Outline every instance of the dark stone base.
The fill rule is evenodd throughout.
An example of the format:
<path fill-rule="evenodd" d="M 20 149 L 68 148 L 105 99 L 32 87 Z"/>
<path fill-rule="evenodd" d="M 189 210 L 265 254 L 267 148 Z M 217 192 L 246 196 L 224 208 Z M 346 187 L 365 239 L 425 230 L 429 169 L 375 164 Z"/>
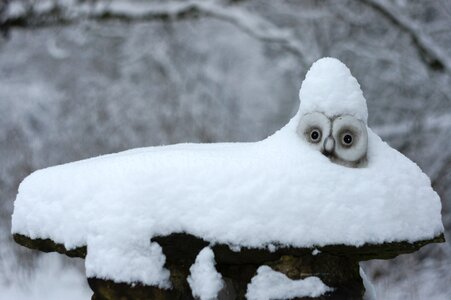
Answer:
<path fill-rule="evenodd" d="M 331 245 L 318 248 L 320 254 L 312 255 L 313 248 L 279 247 L 277 251 L 271 252 L 266 249 L 259 249 L 243 248 L 237 252 L 232 251 L 227 245 L 218 244 L 211 246 L 217 263 L 216 268 L 222 275 L 226 285 L 219 295 L 218 300 L 224 300 L 245 299 L 246 288 L 259 267 L 263 265 L 267 265 L 293 279 L 303 279 L 310 276 L 317 276 L 328 286 L 334 288 L 334 291 L 315 299 L 361 300 L 364 293 L 364 287 L 359 272 L 359 261 L 374 259 L 389 259 L 401 254 L 414 252 L 423 246 L 430 243 L 444 242 L 443 233 L 433 239 L 418 241 L 413 243 L 403 242 L 397 242 L 378 244 L 366 244 L 359 247 L 343 245 Z M 194 262 L 197 254 L 210 243 L 190 234 L 176 233 L 171 235 L 152 238 L 152 242 L 156 242 L 161 246 L 166 257 L 165 267 L 170 271 L 173 289 L 168 290 L 137 284 L 116 283 L 112 281 L 89 277 L 88 282 L 94 293 L 92 300 L 178 300 L 193 299 L 187 280 L 189 269 Z M 14 239 L 17 243 L 32 249 L 36 249 L 46 252 L 57 252 L 74 257 L 85 257 L 87 252 L 86 246 L 68 250 L 63 246 L 49 239 L 32 239 L 24 235 L 14 234 Z"/>
<path fill-rule="evenodd" d="M 334 288 L 334 291 L 316 299 L 361 300 L 365 290 L 359 274 L 359 265 L 357 261 L 344 256 L 336 256 L 328 254 L 319 254 L 315 256 L 310 254 L 300 257 L 285 255 L 276 260 L 265 262 L 261 264 L 237 264 L 217 263 L 216 268 L 222 275 L 226 285 L 219 295 L 218 300 L 246 299 L 247 286 L 255 275 L 258 268 L 262 265 L 267 265 L 293 279 L 303 279 L 310 276 L 317 276 L 327 285 Z M 164 290 L 139 284 L 131 285 L 93 278 L 88 279 L 89 284 L 94 293 L 93 300 L 147 300 L 151 299 L 160 300 L 177 300 L 194 299 L 186 279 L 189 275 L 189 268 L 195 260 L 194 251 L 192 261 L 180 261 L 178 265 L 173 261 L 169 260 L 165 266 L 170 270 L 173 288 L 169 290 Z"/>
<path fill-rule="evenodd" d="M 180 299 L 194 299 L 191 297 L 186 297 L 184 298 L 174 290 L 165 290 L 150 286 L 146 286 L 141 284 L 137 284 L 133 286 L 125 283 L 116 283 L 110 280 L 106 280 L 94 278 L 88 278 L 88 284 L 94 293 L 91 299 L 94 300 L 128 300 L 137 299 L 135 300 L 148 299 L 162 300 L 173 299 L 175 300 Z"/>

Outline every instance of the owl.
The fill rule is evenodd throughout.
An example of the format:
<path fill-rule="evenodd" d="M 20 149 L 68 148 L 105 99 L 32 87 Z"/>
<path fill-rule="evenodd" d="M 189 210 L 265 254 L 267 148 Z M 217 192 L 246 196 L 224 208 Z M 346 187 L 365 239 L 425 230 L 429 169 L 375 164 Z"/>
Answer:
<path fill-rule="evenodd" d="M 320 112 L 311 112 L 301 116 L 297 129 L 298 135 L 312 147 L 328 157 L 332 162 L 349 167 L 362 167 L 366 162 L 368 143 L 368 138 L 367 127 L 363 121 L 349 114 L 345 114 L 329 117 Z"/>

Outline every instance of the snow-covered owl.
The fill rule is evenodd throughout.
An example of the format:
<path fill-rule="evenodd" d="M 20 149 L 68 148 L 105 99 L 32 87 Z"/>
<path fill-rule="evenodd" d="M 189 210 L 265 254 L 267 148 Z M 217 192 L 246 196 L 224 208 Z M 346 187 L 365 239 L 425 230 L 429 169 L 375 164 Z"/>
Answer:
<path fill-rule="evenodd" d="M 348 68 L 336 59 L 326 58 L 314 64 L 308 73 L 300 91 L 300 117 L 297 130 L 299 136 L 315 149 L 319 151 L 336 163 L 347 166 L 356 167 L 364 165 L 366 161 L 368 144 L 367 119 L 367 111 L 365 101 L 357 81 L 351 74 Z M 326 64 L 329 70 L 322 70 Z M 333 61 L 332 65 L 327 61 Z M 335 70 L 329 69 L 335 66 Z"/>
<path fill-rule="evenodd" d="M 331 118 L 324 114 L 319 112 L 314 112 L 303 115 L 300 120 L 298 127 L 298 134 L 313 147 L 320 151 L 334 162 L 347 166 L 356 167 L 363 165 L 366 161 L 366 157 L 368 144 L 368 134 L 366 129 L 366 125 L 362 121 L 351 115 L 341 115 Z"/>
<path fill-rule="evenodd" d="M 264 140 L 252 143 L 184 144 L 141 148 L 44 169 L 34 172 L 21 183 L 15 203 L 11 233 L 35 239 L 49 239 L 69 250 L 86 247 L 86 274 L 88 278 L 100 278 L 121 282 L 168 288 L 172 285 L 170 271 L 167 267 L 162 240 L 153 239 L 180 233 L 192 235 L 212 245 L 227 244 L 232 251 L 243 248 L 273 251 L 279 247 L 315 248 L 319 246 L 378 244 L 394 241 L 419 241 L 440 236 L 443 232 L 440 198 L 430 186 L 430 181 L 417 165 L 382 141 L 367 125 L 367 105 L 359 85 L 347 67 L 337 59 L 323 58 L 314 63 L 308 72 L 299 93 L 300 101 L 299 111 L 285 126 Z M 364 168 L 354 169 L 332 163 L 320 153 L 327 154 L 333 162 L 354 167 L 368 161 Z M 209 260 L 213 270 L 212 255 L 207 252 L 197 258 Z"/>

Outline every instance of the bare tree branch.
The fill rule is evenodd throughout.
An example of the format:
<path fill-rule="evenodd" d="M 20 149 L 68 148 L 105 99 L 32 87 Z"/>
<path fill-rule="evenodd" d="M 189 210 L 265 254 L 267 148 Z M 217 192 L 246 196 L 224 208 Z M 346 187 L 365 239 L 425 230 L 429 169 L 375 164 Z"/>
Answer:
<path fill-rule="evenodd" d="M 197 0 L 183 1 L 169 1 L 162 3 L 143 2 L 107 1 L 102 0 L 91 4 L 82 3 L 69 7 L 64 7 L 55 2 L 39 2 L 28 9 L 16 9 L 15 13 L 6 16 L 4 27 L 40 27 L 69 24 L 85 19 L 94 20 L 117 20 L 130 22 L 137 21 L 168 20 L 178 20 L 187 18 L 208 17 L 216 18 L 232 24 L 253 37 L 264 42 L 278 44 L 300 58 L 302 65 L 306 67 L 313 62 L 313 58 L 308 58 L 304 45 L 296 38 L 291 30 L 279 27 L 267 20 L 238 6 L 224 6 L 215 1 L 201 1 Z"/>
<path fill-rule="evenodd" d="M 435 70 L 445 71 L 451 74 L 451 59 L 440 46 L 427 35 L 415 21 L 406 16 L 397 8 L 383 0 L 363 0 L 361 1 L 371 7 L 380 13 L 403 31 L 410 35 L 415 46 L 420 53 L 420 55 L 431 68 Z"/>

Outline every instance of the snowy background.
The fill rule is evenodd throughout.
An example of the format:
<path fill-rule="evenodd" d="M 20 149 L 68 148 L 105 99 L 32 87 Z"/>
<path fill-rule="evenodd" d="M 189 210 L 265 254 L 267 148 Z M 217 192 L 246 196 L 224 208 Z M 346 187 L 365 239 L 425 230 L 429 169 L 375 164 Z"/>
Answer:
<path fill-rule="evenodd" d="M 136 147 L 184 142 L 258 141 L 284 125 L 298 109 L 297 93 L 308 67 L 315 60 L 324 56 L 334 56 L 346 63 L 360 83 L 368 103 L 369 125 L 385 140 L 418 164 L 431 178 L 434 188 L 442 196 L 444 224 L 450 241 L 451 216 L 451 2 L 444 0 L 430 1 L 380 0 L 342 1 L 253 1 L 249 0 L 211 1 L 97 1 L 55 0 L 51 1 L 3 0 L 0 4 L 0 210 L 0 299 L 59 299 L 63 291 L 67 299 L 90 299 L 90 293 L 85 283 L 81 261 L 52 254 L 39 254 L 15 245 L 10 238 L 10 218 L 18 185 L 25 176 L 39 168 Z M 448 244 L 427 246 L 417 254 L 402 256 L 390 261 L 375 261 L 365 264 L 366 273 L 375 284 L 380 299 L 448 299 L 451 289 L 451 250 Z"/>

